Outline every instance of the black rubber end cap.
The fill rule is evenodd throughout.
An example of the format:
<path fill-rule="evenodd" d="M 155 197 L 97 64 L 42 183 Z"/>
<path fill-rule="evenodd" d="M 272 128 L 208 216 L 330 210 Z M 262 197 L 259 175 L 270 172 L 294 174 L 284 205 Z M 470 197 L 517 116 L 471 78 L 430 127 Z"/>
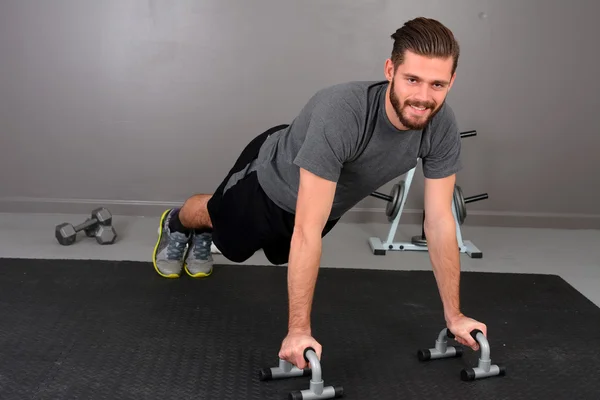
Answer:
<path fill-rule="evenodd" d="M 260 381 L 264 381 L 271 380 L 272 378 L 272 373 L 270 368 L 265 368 L 260 370 L 259 371 L 259 379 Z"/>
<path fill-rule="evenodd" d="M 463 347 L 459 346 L 455 346 L 455 350 L 456 352 L 455 357 L 461 357 L 463 355 L 464 351 Z"/>
<path fill-rule="evenodd" d="M 303 400 L 303 397 L 301 392 L 299 391 L 295 391 L 297 392 L 290 392 L 289 395 L 289 400 Z"/>
<path fill-rule="evenodd" d="M 481 252 L 473 252 L 475 253 L 471 253 L 471 258 L 478 259 L 482 259 L 483 257 L 483 253 Z"/>
<path fill-rule="evenodd" d="M 419 349 L 417 353 L 418 359 L 421 361 L 427 361 L 431 359 L 431 353 L 429 349 Z"/>
<path fill-rule="evenodd" d="M 315 353 L 316 355 L 316 351 L 312 347 L 308 347 L 304 350 L 303 354 L 304 358 L 307 363 L 311 362 L 310 361 L 307 357 L 306 355 L 308 351 L 311 351 Z"/>
<path fill-rule="evenodd" d="M 343 388 L 342 386 L 335 386 L 335 385 L 333 386 L 335 394 L 335 398 L 339 398 L 343 397 L 344 393 Z"/>
<path fill-rule="evenodd" d="M 386 254 L 386 250 L 381 250 L 378 249 L 374 250 L 373 254 L 377 256 L 385 256 Z"/>
<path fill-rule="evenodd" d="M 464 381 L 471 381 L 475 380 L 475 372 L 473 369 L 469 368 L 470 369 L 465 369 L 461 370 L 461 379 Z"/>
<path fill-rule="evenodd" d="M 505 376 L 506 374 L 506 367 L 503 365 L 498 365 L 499 369 L 499 376 Z"/>
<path fill-rule="evenodd" d="M 474 330 L 470 332 L 470 334 L 475 341 L 477 342 L 477 335 L 478 333 L 482 333 L 483 335 L 483 332 L 482 331 L 478 329 L 474 329 Z"/>

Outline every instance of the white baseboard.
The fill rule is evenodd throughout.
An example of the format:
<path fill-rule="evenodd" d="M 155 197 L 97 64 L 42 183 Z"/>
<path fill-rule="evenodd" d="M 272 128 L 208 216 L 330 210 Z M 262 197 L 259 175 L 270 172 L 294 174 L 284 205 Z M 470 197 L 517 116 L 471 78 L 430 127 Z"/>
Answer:
<path fill-rule="evenodd" d="M 28 197 L 5 197 L 0 199 L 0 212 L 19 213 L 49 213 L 72 214 L 86 214 L 94 208 L 102 206 L 107 208 L 115 215 L 159 217 L 165 209 L 180 206 L 182 202 L 143 201 L 133 200 L 40 198 Z M 525 227 L 571 229 L 600 229 L 600 214 L 550 213 L 487 211 L 475 210 L 469 212 L 464 225 L 484 226 Z M 383 208 L 356 208 L 351 210 L 342 218 L 342 222 L 357 223 L 389 223 Z M 406 224 L 420 224 L 422 220 L 422 209 L 405 209 L 402 216 L 401 223 Z"/>

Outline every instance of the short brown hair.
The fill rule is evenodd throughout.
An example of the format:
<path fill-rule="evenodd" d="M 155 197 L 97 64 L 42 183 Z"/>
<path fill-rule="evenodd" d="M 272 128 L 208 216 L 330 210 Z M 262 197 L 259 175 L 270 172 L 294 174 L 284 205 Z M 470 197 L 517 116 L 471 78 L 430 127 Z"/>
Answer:
<path fill-rule="evenodd" d="M 460 47 L 451 30 L 438 21 L 433 19 L 422 17 L 418 17 L 407 22 L 393 34 L 391 36 L 394 42 L 391 59 L 396 69 L 402 62 L 403 64 L 405 51 L 408 50 L 422 56 L 445 58 L 453 57 L 453 61 L 452 76 L 456 70 L 460 53 Z"/>

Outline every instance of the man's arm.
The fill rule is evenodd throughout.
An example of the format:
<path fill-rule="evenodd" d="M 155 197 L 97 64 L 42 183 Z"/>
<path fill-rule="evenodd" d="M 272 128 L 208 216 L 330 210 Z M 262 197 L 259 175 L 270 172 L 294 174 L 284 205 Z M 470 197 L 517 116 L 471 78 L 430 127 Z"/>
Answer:
<path fill-rule="evenodd" d="M 487 337 L 487 326 L 463 315 L 460 310 L 460 262 L 458 244 L 456 234 L 456 224 L 452 211 L 452 202 L 456 178 L 455 174 L 439 179 L 431 179 L 425 178 L 424 194 L 425 206 L 425 217 L 424 228 L 433 270 L 437 283 L 444 310 L 444 316 L 448 327 L 455 335 L 459 343 L 470 346 L 477 351 L 479 346 L 476 341 L 471 337 L 470 332 L 475 329 L 480 329 Z"/>
<path fill-rule="evenodd" d="M 306 364 L 303 353 L 307 347 L 312 347 L 320 359 L 322 347 L 311 335 L 311 312 L 314 292 L 321 260 L 323 230 L 331 213 L 337 184 L 345 162 L 354 153 L 355 143 L 354 137 L 360 132 L 352 101 L 353 95 L 349 96 L 343 91 L 338 92 L 325 90 L 312 98 L 310 116 L 304 140 L 292 162 L 299 168 L 299 183 L 295 214 L 295 224 L 291 242 L 288 264 L 288 290 L 289 312 L 288 333 L 282 344 L 279 356 L 299 368 L 304 368 Z"/>
<path fill-rule="evenodd" d="M 322 233 L 332 207 L 336 186 L 335 182 L 320 177 L 300 167 L 300 178 L 296 212 L 295 226 L 292 238 L 288 266 L 288 288 L 289 312 L 288 333 L 282 344 L 279 357 L 302 369 L 307 365 L 303 352 L 308 347 L 312 347 L 320 359 L 323 347 L 312 337 L 311 326 L 311 314 L 312 304 L 320 263 L 322 247 Z"/>
<path fill-rule="evenodd" d="M 456 178 L 454 174 L 448 177 L 439 179 L 431 179 L 425 178 L 424 192 L 425 216 L 424 228 L 429 250 L 430 258 L 444 308 L 444 315 L 447 322 L 456 319 L 460 314 L 459 286 L 460 278 L 460 263 L 455 223 L 452 211 L 452 200 Z"/>
<path fill-rule="evenodd" d="M 288 268 L 289 322 L 288 328 L 290 333 L 301 333 L 311 335 L 310 313 L 320 263 L 322 248 L 322 232 L 330 214 L 336 187 L 336 183 L 322 178 L 306 170 L 301 167 L 294 232 L 292 237 Z"/>

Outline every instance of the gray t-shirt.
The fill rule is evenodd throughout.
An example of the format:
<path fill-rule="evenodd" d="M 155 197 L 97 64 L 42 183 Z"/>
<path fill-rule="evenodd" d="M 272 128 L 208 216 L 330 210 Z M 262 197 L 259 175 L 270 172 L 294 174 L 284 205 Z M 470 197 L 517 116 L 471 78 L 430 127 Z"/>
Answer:
<path fill-rule="evenodd" d="M 338 84 L 318 91 L 309 101 L 288 127 L 271 135 L 262 146 L 257 161 L 257 174 L 261 187 L 272 200 L 286 211 L 293 213 L 296 206 L 300 167 L 328 180 L 337 182 L 337 186 L 330 219 L 338 218 L 371 193 L 392 180 L 406 173 L 417 164 L 417 158 L 421 158 L 424 176 L 428 178 L 439 178 L 449 176 L 462 168 L 460 158 L 461 140 L 454 114 L 448 105 L 444 104 L 425 129 L 402 131 L 392 125 L 385 112 L 385 93 L 389 82 L 371 82 L 367 81 Z"/>

